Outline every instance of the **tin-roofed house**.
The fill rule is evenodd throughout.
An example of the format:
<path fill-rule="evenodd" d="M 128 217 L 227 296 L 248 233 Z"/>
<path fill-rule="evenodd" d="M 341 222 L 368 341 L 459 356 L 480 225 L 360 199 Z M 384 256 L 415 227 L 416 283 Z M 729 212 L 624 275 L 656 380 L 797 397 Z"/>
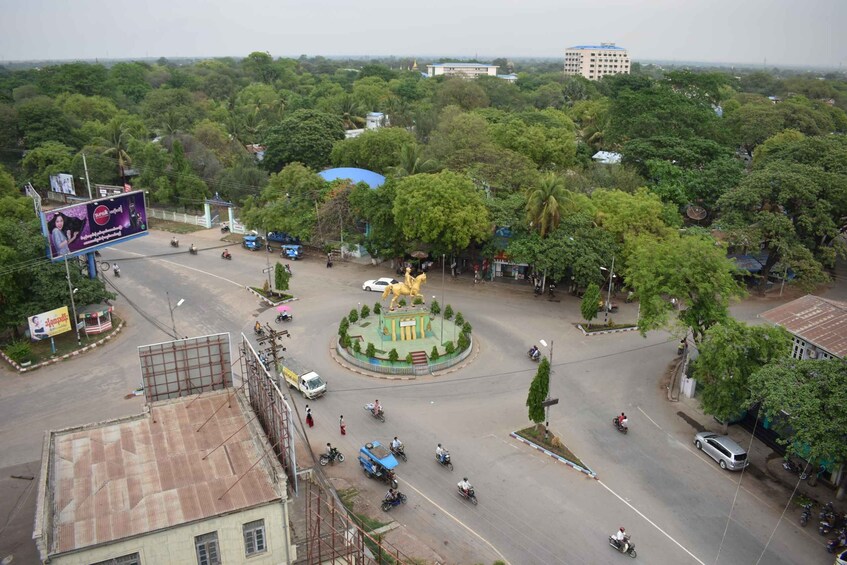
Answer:
<path fill-rule="evenodd" d="M 807 295 L 762 313 L 760 317 L 771 323 L 782 327 L 793 336 L 792 357 L 798 359 L 844 359 L 847 352 L 847 303 L 811 295 Z"/>

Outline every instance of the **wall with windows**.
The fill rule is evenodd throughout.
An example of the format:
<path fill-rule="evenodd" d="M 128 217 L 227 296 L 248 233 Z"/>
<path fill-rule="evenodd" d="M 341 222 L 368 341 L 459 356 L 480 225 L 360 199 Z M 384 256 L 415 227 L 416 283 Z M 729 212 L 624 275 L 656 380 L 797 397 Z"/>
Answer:
<path fill-rule="evenodd" d="M 178 527 L 171 529 L 70 554 L 55 556 L 50 564 L 65 565 L 155 565 L 166 563 L 178 563 L 184 565 L 216 565 L 222 563 L 274 564 L 292 562 L 296 557 L 295 547 L 291 544 L 287 512 L 287 505 L 283 502 L 254 508 L 236 513 Z"/>
<path fill-rule="evenodd" d="M 575 76 L 579 75 L 591 80 L 596 80 L 606 75 L 621 74 L 630 74 L 630 61 L 628 52 L 622 48 L 610 44 L 608 45 L 568 48 L 565 53 L 564 71 L 566 75 Z"/>

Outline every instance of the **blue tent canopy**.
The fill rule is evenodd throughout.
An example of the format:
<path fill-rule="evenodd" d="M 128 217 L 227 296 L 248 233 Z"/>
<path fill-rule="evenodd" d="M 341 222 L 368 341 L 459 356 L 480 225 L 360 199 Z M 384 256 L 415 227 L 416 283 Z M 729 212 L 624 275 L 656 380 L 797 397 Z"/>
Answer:
<path fill-rule="evenodd" d="M 371 189 L 375 189 L 384 184 L 386 180 L 384 176 L 372 171 L 359 168 L 333 168 L 318 173 L 323 179 L 329 182 L 340 179 L 347 179 L 356 184 L 360 182 L 366 183 Z"/>

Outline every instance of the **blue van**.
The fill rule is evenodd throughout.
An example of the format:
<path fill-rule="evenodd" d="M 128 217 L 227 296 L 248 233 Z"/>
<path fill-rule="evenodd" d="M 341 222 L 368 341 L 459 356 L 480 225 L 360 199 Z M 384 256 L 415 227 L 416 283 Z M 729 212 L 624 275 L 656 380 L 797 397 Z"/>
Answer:
<path fill-rule="evenodd" d="M 289 244 L 281 246 L 281 256 L 290 260 L 297 260 L 303 257 L 302 245 Z"/>

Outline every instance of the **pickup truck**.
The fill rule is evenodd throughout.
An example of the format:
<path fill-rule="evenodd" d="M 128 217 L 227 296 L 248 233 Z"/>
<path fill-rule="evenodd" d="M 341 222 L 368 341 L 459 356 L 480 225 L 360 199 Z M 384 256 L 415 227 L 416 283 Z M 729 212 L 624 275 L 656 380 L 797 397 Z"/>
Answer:
<path fill-rule="evenodd" d="M 281 384 L 285 384 L 290 388 L 299 390 L 305 398 L 312 400 L 321 396 L 326 392 L 326 384 L 316 372 L 306 370 L 291 359 L 286 359 L 283 363 L 281 374 Z"/>

